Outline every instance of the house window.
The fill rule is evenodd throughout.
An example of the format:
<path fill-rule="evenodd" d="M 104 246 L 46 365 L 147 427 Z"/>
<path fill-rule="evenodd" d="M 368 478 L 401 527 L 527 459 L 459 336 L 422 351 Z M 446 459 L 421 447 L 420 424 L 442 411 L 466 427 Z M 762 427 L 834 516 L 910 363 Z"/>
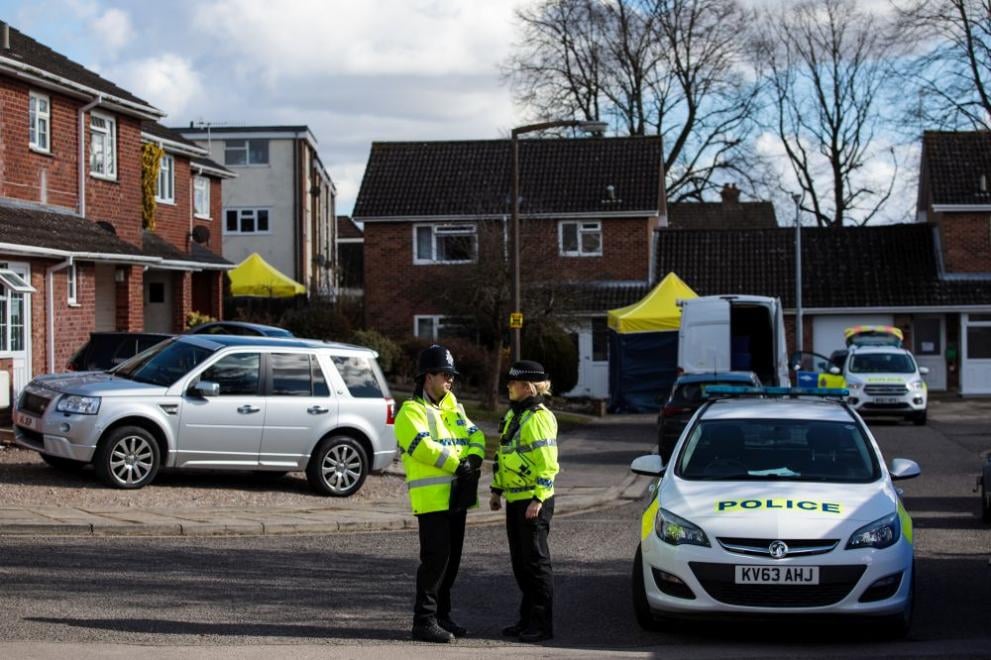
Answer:
<path fill-rule="evenodd" d="M 477 234 L 475 225 L 414 225 L 414 264 L 449 263 L 469 263 L 475 261 L 477 254 Z"/>
<path fill-rule="evenodd" d="M 30 91 L 29 98 L 29 144 L 31 148 L 48 153 L 50 149 L 50 101 L 48 96 Z"/>
<path fill-rule="evenodd" d="M 208 178 L 197 175 L 194 179 L 194 213 L 197 217 L 206 219 L 210 218 L 210 182 Z"/>
<path fill-rule="evenodd" d="M 470 320 L 456 317 L 439 315 L 414 315 L 414 336 L 434 341 L 453 337 L 471 339 L 476 339 L 476 334 L 472 328 Z"/>
<path fill-rule="evenodd" d="M 175 200 L 174 193 L 174 159 L 172 155 L 164 154 L 161 159 L 156 191 L 156 201 L 167 203 L 173 204 Z"/>
<path fill-rule="evenodd" d="M 68 304 L 73 305 L 77 304 L 77 268 L 74 263 L 67 268 L 67 300 Z"/>
<path fill-rule="evenodd" d="M 27 281 L 27 268 L 12 268 L 5 264 L 0 264 L 0 320 L 0 352 L 21 351 L 25 350 L 25 316 L 26 310 L 24 294 L 36 291 Z"/>
<path fill-rule="evenodd" d="M 225 145 L 225 164 L 230 166 L 265 165 L 269 164 L 269 140 L 226 140 Z"/>
<path fill-rule="evenodd" d="M 966 359 L 991 359 L 991 314 L 970 314 L 966 324 Z"/>
<path fill-rule="evenodd" d="M 232 234 L 269 233 L 269 213 L 268 209 L 227 209 L 225 212 L 225 233 Z"/>
<path fill-rule="evenodd" d="M 562 221 L 559 225 L 559 256 L 575 257 L 602 256 L 602 230 L 600 221 L 588 222 Z"/>
<path fill-rule="evenodd" d="M 90 136 L 91 141 L 90 160 L 91 175 L 101 178 L 116 179 L 117 168 L 116 163 L 116 122 L 113 117 L 93 112 L 91 115 Z"/>

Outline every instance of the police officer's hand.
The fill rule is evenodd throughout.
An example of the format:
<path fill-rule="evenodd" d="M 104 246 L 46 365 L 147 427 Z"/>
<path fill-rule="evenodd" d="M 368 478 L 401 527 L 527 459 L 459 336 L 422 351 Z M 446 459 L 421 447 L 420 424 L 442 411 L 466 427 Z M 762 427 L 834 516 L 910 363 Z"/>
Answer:
<path fill-rule="evenodd" d="M 533 520 L 537 519 L 542 508 L 542 503 L 538 500 L 531 500 L 526 510 L 525 515 L 526 520 Z"/>
<path fill-rule="evenodd" d="M 483 458 L 475 454 L 471 454 L 466 457 L 467 461 L 473 470 L 480 470 L 483 462 Z"/>
<path fill-rule="evenodd" d="M 470 463 L 466 459 L 462 459 L 459 463 L 456 469 L 455 474 L 456 477 L 465 479 L 473 477 L 474 471 Z"/>
<path fill-rule="evenodd" d="M 501 509 L 501 494 L 493 492 L 490 495 L 490 509 L 493 511 L 497 511 Z"/>

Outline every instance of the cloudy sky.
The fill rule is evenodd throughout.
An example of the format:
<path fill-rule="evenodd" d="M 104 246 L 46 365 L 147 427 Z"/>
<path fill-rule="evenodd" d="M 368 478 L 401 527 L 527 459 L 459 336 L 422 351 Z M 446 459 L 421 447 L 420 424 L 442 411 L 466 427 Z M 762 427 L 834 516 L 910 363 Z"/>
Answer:
<path fill-rule="evenodd" d="M 321 156 L 338 188 L 338 213 L 350 214 L 372 141 L 503 138 L 524 117 L 513 106 L 509 89 L 500 79 L 499 68 L 509 54 L 514 39 L 513 8 L 533 0 L 172 0 L 159 3 L 135 0 L 0 0 L 0 16 L 22 31 L 129 90 L 166 112 L 166 126 L 187 126 L 193 120 L 222 125 L 307 124 L 318 138 Z M 769 155 L 782 151 L 776 139 L 766 135 L 759 147 Z M 891 175 L 890 163 L 875 163 L 879 180 Z M 788 223 L 792 212 L 778 204 L 779 222 Z M 887 0 L 863 0 L 873 8 L 887 4 Z M 754 7 L 772 0 L 743 0 Z M 900 204 L 892 220 L 904 217 Z"/>

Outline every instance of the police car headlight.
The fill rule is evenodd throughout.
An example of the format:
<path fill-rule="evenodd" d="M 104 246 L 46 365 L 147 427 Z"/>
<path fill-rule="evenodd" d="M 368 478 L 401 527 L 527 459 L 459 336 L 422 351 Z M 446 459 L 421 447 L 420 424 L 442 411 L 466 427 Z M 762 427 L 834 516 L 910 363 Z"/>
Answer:
<path fill-rule="evenodd" d="M 93 397 L 73 395 L 65 395 L 57 403 L 56 410 L 60 412 L 94 415 L 98 413 L 101 401 L 100 397 Z"/>
<path fill-rule="evenodd" d="M 663 541 L 671 545 L 689 544 L 708 547 L 710 544 L 704 532 L 696 525 L 660 507 L 655 520 L 655 534 Z"/>
<path fill-rule="evenodd" d="M 870 547 L 881 549 L 893 545 L 900 537 L 900 521 L 897 512 L 862 527 L 852 534 L 845 549 L 852 549 Z"/>
<path fill-rule="evenodd" d="M 916 380 L 909 383 L 912 390 L 919 391 L 923 391 L 925 388 L 925 382 L 922 380 Z"/>

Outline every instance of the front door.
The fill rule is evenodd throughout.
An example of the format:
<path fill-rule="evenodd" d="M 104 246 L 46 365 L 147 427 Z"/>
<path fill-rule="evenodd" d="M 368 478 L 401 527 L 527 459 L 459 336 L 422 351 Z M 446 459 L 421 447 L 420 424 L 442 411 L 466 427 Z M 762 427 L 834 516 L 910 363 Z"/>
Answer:
<path fill-rule="evenodd" d="M 600 399 L 608 398 L 609 394 L 608 329 L 606 317 L 601 317 L 574 324 L 571 335 L 576 346 L 578 355 L 578 380 L 575 387 L 564 395 L 572 397 L 586 397 Z"/>
<path fill-rule="evenodd" d="M 920 367 L 927 367 L 930 371 L 924 378 L 929 390 L 945 391 L 947 387 L 947 379 L 946 362 L 943 351 L 944 343 L 944 318 L 940 316 L 918 316 L 913 319 L 912 334 L 913 352 Z"/>
<path fill-rule="evenodd" d="M 961 362 L 961 393 L 966 395 L 977 394 L 991 394 L 991 314 L 961 314 L 962 351 Z"/>
<path fill-rule="evenodd" d="M 188 393 L 184 394 L 180 414 L 180 432 L 177 442 L 176 467 L 242 466 L 247 469 L 257 466 L 266 411 L 265 398 L 262 394 L 261 355 L 256 352 L 227 354 L 209 366 L 191 382 L 208 381 L 220 384 L 219 396 L 203 397 Z"/>
<path fill-rule="evenodd" d="M 144 328 L 146 332 L 162 332 L 166 333 L 174 331 L 173 276 L 171 272 L 158 270 L 148 270 L 144 275 Z"/>
<path fill-rule="evenodd" d="M 30 264 L 18 262 L 0 263 L 0 269 L 12 273 L 11 277 L 0 278 L 1 285 L 0 290 L 0 357 L 8 357 L 11 361 L 11 401 L 15 400 L 21 390 L 31 380 L 31 326 L 30 303 L 31 297 L 30 276 Z"/>

